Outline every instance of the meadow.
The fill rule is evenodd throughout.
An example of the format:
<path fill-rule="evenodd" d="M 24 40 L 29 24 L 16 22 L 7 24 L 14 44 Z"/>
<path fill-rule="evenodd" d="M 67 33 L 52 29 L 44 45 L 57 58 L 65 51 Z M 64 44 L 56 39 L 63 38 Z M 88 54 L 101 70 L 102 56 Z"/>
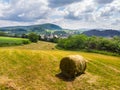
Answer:
<path fill-rule="evenodd" d="M 13 46 L 18 45 L 27 44 L 31 42 L 27 39 L 19 38 L 5 37 L 0 37 L 0 45 L 1 47 L 8 46 Z"/>
<path fill-rule="evenodd" d="M 111 56 L 93 53 L 84 52 L 76 51 L 67 51 L 59 50 L 55 49 L 55 44 L 51 43 L 45 42 L 40 41 L 40 42 L 22 46 L 8 47 L 0 48 L 0 90 L 120 90 L 120 57 L 115 56 Z M 61 79 L 56 75 L 60 73 L 60 71 L 59 67 L 60 61 L 64 56 L 71 55 L 82 55 L 83 57 L 87 59 L 87 69 L 85 73 L 75 79 L 76 80 L 69 81 Z"/>

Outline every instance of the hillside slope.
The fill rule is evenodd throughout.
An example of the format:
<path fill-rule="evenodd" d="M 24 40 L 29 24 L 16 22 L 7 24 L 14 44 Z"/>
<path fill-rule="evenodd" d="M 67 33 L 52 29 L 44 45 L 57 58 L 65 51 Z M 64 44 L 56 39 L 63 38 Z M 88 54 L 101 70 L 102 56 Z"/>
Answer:
<path fill-rule="evenodd" d="M 13 48 L 0 48 L 0 89 L 4 90 L 3 88 L 10 86 L 8 87 L 11 88 L 16 88 L 22 90 L 120 90 L 120 64 L 120 57 L 108 56 L 99 54 L 73 51 L 66 51 L 58 50 L 46 49 L 44 46 L 44 50 L 32 50 L 32 48 L 26 49 L 25 48 L 23 45 L 24 49 L 21 49 L 21 47 Z M 71 81 L 65 81 L 55 76 L 60 73 L 59 65 L 61 58 L 65 57 L 64 56 L 76 54 L 84 56 L 88 61 L 87 64 L 87 68 L 86 73 L 76 78 L 75 80 Z M 10 80 L 12 82 L 7 82 Z M 40 42 L 39 45 L 41 45 Z M 29 46 L 32 47 L 32 45 Z"/>
<path fill-rule="evenodd" d="M 59 26 L 54 24 L 47 23 L 45 24 L 41 24 L 42 27 L 46 29 L 55 30 L 61 30 L 63 29 Z"/>
<path fill-rule="evenodd" d="M 9 34 L 7 35 L 12 35 L 17 34 L 18 35 L 27 34 L 31 32 L 34 32 L 39 34 L 42 33 L 46 33 L 46 30 L 61 30 L 63 29 L 59 26 L 54 24 L 48 23 L 44 24 L 33 25 L 25 26 L 16 26 L 6 27 L 2 27 L 0 28 L 0 32 L 3 32 Z"/>
<path fill-rule="evenodd" d="M 91 30 L 83 32 L 83 34 L 87 35 L 88 36 L 98 36 L 107 37 L 120 36 L 120 31 L 114 30 L 105 30 L 101 31 L 96 29 L 92 29 L 94 30 Z"/>
<path fill-rule="evenodd" d="M 48 29 L 52 30 L 50 29 L 55 30 L 61 30 L 63 29 L 59 26 L 54 24 L 48 23 L 44 24 L 41 24 L 35 25 L 21 26 L 15 26 L 5 27 L 1 27 L 0 30 L 1 31 L 9 30 L 7 31 L 12 30 L 20 30 L 18 29 L 22 30 L 20 29 L 24 30 L 28 30 L 33 29 L 31 30 L 36 29 Z"/>

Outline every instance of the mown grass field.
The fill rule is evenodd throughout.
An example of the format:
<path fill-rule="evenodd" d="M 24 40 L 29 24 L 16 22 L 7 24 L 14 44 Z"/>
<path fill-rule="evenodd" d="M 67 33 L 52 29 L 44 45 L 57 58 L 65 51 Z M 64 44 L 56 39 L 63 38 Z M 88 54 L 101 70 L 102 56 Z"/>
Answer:
<path fill-rule="evenodd" d="M 120 57 L 110 56 L 100 54 L 92 53 L 70 51 L 66 51 L 58 50 L 57 49 L 53 50 L 55 44 L 44 42 L 40 42 L 35 44 L 33 44 L 17 47 L 10 47 L 0 48 L 0 89 L 2 90 L 6 90 L 5 86 L 6 87 L 8 87 L 12 89 L 13 88 L 17 90 L 65 90 L 120 90 Z M 59 68 L 60 60 L 65 56 L 73 54 L 72 55 L 76 54 L 81 55 L 87 59 L 88 60 L 87 65 L 87 69 L 85 73 L 74 80 L 72 81 L 65 81 L 55 76 L 61 72 Z"/>
<path fill-rule="evenodd" d="M 5 48 L 17 49 L 21 49 L 34 50 L 56 50 L 55 46 L 57 45 L 54 43 L 47 42 L 41 41 L 40 41 L 36 43 L 32 43 L 27 45 L 17 46 L 7 47 Z"/>
<path fill-rule="evenodd" d="M 7 46 L 12 46 L 19 45 L 31 43 L 30 42 L 28 39 L 19 38 L 5 37 L 0 37 L 0 46 L 4 46 L 2 47 Z"/>

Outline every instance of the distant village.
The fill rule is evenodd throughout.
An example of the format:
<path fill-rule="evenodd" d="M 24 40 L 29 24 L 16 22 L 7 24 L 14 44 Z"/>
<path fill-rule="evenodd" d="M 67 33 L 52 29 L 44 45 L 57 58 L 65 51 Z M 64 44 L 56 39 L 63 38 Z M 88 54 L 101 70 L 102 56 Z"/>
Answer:
<path fill-rule="evenodd" d="M 27 31 L 23 29 L 17 29 L 15 30 L 0 30 L 0 36 L 5 36 L 14 37 L 27 38 L 28 34 L 32 32 L 37 34 L 38 35 L 40 40 L 50 41 L 54 39 L 63 38 L 68 38 L 68 37 L 76 34 L 80 34 L 81 32 L 78 30 L 49 30 L 47 29 L 43 31 L 36 30 L 32 31 L 28 30 L 30 31 Z"/>
<path fill-rule="evenodd" d="M 56 31 L 42 34 L 40 34 L 41 39 L 45 39 L 49 41 L 50 39 L 57 38 L 67 38 L 72 35 L 79 34 L 81 33 L 79 31 L 71 30 L 67 31 L 63 30 L 61 31 Z"/>

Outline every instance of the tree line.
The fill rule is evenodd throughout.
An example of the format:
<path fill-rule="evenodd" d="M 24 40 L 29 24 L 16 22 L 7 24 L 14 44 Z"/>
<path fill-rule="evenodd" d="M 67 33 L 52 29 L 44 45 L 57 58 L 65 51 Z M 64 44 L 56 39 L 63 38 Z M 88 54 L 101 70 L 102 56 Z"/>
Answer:
<path fill-rule="evenodd" d="M 98 37 L 95 36 L 89 37 L 85 35 L 81 34 L 82 35 L 77 35 L 71 36 L 65 39 L 59 39 L 58 43 L 58 47 L 59 47 L 70 50 L 83 50 L 83 49 L 88 51 L 95 50 L 106 51 L 120 54 L 120 37 L 116 36 L 112 38 L 108 38 Z"/>

